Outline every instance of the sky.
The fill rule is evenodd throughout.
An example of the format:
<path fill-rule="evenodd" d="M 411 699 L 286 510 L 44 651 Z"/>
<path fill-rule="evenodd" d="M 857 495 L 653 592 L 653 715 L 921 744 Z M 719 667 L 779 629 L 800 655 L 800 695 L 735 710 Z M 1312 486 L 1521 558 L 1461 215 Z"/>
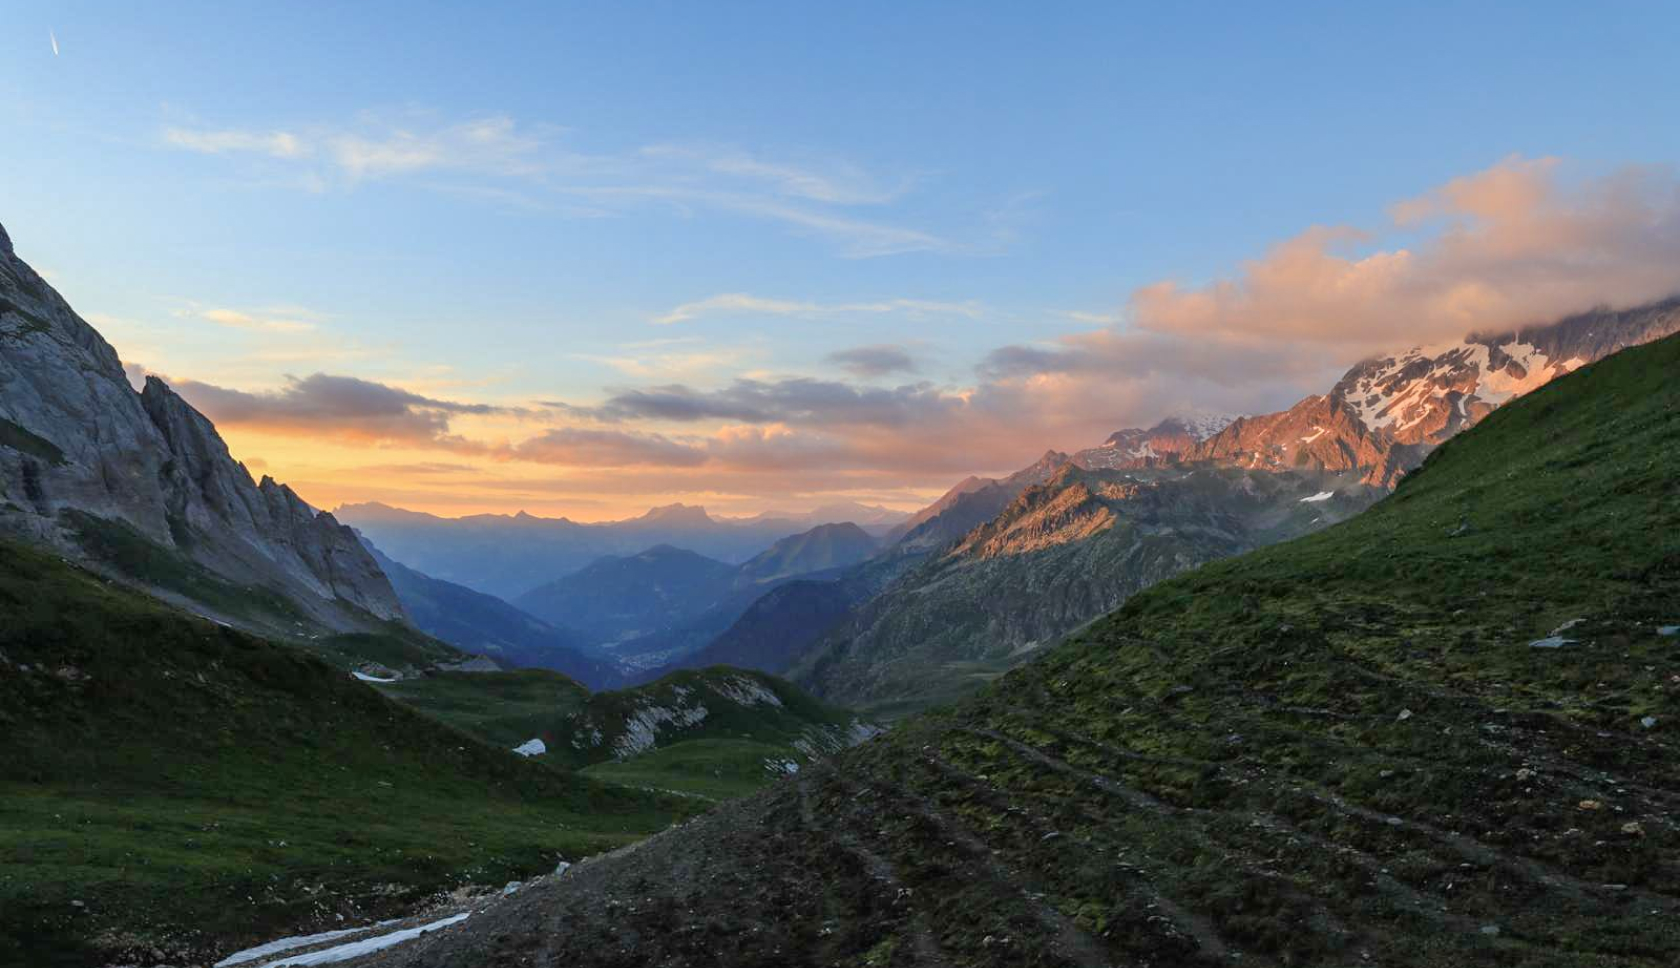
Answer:
<path fill-rule="evenodd" d="M 1671 71 L 1676 4 L 607 3 L 435 4 L 3 3 L 0 15 L 0 216 L 21 254 L 115 345 L 133 375 L 158 374 L 218 423 L 235 456 L 322 507 L 372 500 L 447 515 L 517 511 L 602 521 L 680 500 L 726 514 L 805 509 L 843 499 L 914 509 L 969 474 L 998 474 L 1180 411 L 1266 412 L 1322 390 L 1362 357 L 1680 291 L 1680 96 Z"/>

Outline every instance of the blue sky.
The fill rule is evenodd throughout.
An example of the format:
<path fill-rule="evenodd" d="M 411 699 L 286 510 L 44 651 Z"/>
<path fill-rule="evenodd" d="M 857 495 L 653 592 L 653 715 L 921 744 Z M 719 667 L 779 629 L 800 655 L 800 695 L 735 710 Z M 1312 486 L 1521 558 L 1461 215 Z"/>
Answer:
<path fill-rule="evenodd" d="M 999 370 L 996 352 L 1009 346 L 1079 353 L 1080 338 L 1126 338 L 1137 326 L 1135 293 L 1165 279 L 1189 288 L 1237 278 L 1274 246 L 1316 225 L 1353 226 L 1373 234 L 1343 244 L 1346 258 L 1432 245 L 1441 226 L 1391 223 L 1390 206 L 1504 164 L 1560 159 L 1535 179 L 1581 187 L 1635 167 L 1658 179 L 1680 149 L 1671 55 L 1680 12 L 1673 4 L 843 4 L 165 4 L 9 4 L 0 50 L 0 212 L 19 249 L 135 363 L 198 391 L 240 455 L 296 483 L 318 504 L 379 497 L 445 512 L 520 508 L 593 518 L 672 498 L 743 511 L 847 496 L 911 506 L 964 473 L 1007 471 L 1049 446 L 1073 448 L 1175 409 L 1280 407 L 1377 343 L 1412 341 L 1403 324 L 1302 341 L 1295 365 L 1243 379 L 1162 365 L 1122 395 L 1111 378 Z M 677 384 L 690 396 L 730 392 L 742 377 L 784 399 L 815 384 L 848 400 L 920 386 L 855 420 L 717 404 L 680 416 L 602 408 L 624 393 Z M 317 373 L 375 384 L 320 404 L 295 383 Z M 910 365 L 863 372 L 833 354 L 891 346 Z M 1640 280 L 1587 280 L 1567 298 L 1649 294 Z M 1235 319 L 1278 346 L 1267 325 L 1239 311 L 1204 332 L 1232 333 Z M 1007 383 L 1008 402 L 959 419 L 952 414 Z M 1650 183 L 1651 209 L 1663 215 L 1666 182 Z M 739 456 L 742 434 L 776 455 Z M 517 445 L 546 434 L 545 458 Z"/>

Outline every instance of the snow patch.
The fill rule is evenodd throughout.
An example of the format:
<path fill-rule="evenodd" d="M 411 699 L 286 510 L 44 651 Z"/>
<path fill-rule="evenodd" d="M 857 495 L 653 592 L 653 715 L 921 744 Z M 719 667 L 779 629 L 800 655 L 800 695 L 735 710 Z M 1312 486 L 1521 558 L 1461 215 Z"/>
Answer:
<path fill-rule="evenodd" d="M 395 946 L 418 937 L 425 933 L 448 927 L 465 920 L 469 917 L 469 913 L 462 913 L 421 926 L 402 930 L 379 936 L 268 963 L 262 968 L 281 968 L 285 966 L 304 966 L 324 964 L 344 961 Z"/>
<path fill-rule="evenodd" d="M 546 743 L 540 738 L 533 738 L 516 747 L 512 751 L 517 754 L 526 757 L 544 755 L 547 751 Z"/>
<path fill-rule="evenodd" d="M 1301 442 L 1306 443 L 1310 443 L 1321 437 L 1327 432 L 1325 428 L 1314 425 L 1312 434 L 1300 438 Z"/>
<path fill-rule="evenodd" d="M 357 679 L 364 682 L 389 684 L 398 681 L 397 677 L 388 678 L 384 678 L 368 675 L 358 671 L 353 671 L 352 675 Z"/>
<path fill-rule="evenodd" d="M 1335 495 L 1335 491 L 1324 491 L 1311 496 L 1300 499 L 1300 503 L 1317 503 L 1329 500 Z"/>
<path fill-rule="evenodd" d="M 325 932 L 311 935 L 287 937 L 235 953 L 216 963 L 214 968 L 227 968 L 298 948 L 321 943 L 374 930 L 379 924 Z"/>

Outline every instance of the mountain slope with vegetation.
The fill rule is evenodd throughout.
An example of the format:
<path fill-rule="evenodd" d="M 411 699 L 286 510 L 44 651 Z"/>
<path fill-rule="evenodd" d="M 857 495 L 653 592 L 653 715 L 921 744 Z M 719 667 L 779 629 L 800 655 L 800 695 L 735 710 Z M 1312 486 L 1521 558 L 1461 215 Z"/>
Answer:
<path fill-rule="evenodd" d="M 836 624 L 788 670 L 791 678 L 828 700 L 883 715 L 899 715 L 968 693 L 1149 585 L 1198 565 L 1329 525 L 1369 506 L 1382 492 L 1353 481 L 1316 473 L 1270 473 L 1231 469 L 1103 471 L 1065 465 L 1047 482 L 1027 488 L 1000 514 L 912 570 Z"/>
<path fill-rule="evenodd" d="M 906 965 L 1339 965 L 1657 968 L 1680 962 L 1680 781 L 1673 770 L 1680 700 L 1680 341 L 1675 337 L 1587 365 L 1503 407 L 1439 449 L 1387 499 L 1346 523 L 1161 582 L 1042 658 L 942 714 L 921 716 L 821 767 L 525 897 L 454 935 L 417 944 L 395 964 L 555 965 L 864 963 Z"/>
<path fill-rule="evenodd" d="M 606 781 L 695 794 L 716 799 L 746 794 L 762 786 L 770 779 L 836 753 L 877 733 L 877 728 L 848 711 L 818 701 L 785 680 L 761 673 L 724 667 L 674 672 L 655 682 L 629 690 L 594 694 L 548 738 L 548 761 L 577 768 Z"/>
<path fill-rule="evenodd" d="M 0 964 L 208 963 L 216 953 L 287 930 L 395 912 L 464 882 L 499 883 L 637 839 L 691 810 L 693 805 L 560 774 L 479 742 L 381 696 L 345 671 L 381 643 L 317 641 L 318 656 L 184 614 L 37 550 L 0 540 L 0 804 Z"/>

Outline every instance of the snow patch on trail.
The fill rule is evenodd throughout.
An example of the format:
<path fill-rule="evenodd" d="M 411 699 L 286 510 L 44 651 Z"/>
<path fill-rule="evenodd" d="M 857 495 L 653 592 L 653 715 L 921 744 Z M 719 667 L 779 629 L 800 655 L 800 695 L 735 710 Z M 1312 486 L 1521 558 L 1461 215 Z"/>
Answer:
<path fill-rule="evenodd" d="M 445 928 L 465 920 L 471 915 L 462 913 L 423 925 L 304 954 L 267 963 L 263 968 L 281 968 L 285 966 L 306 966 L 340 962 L 385 949 L 414 939 L 425 933 Z"/>
<path fill-rule="evenodd" d="M 235 953 L 216 963 L 214 968 L 227 968 L 298 948 L 317 944 L 374 930 L 383 925 L 370 925 L 326 932 L 311 935 L 283 938 Z"/>

